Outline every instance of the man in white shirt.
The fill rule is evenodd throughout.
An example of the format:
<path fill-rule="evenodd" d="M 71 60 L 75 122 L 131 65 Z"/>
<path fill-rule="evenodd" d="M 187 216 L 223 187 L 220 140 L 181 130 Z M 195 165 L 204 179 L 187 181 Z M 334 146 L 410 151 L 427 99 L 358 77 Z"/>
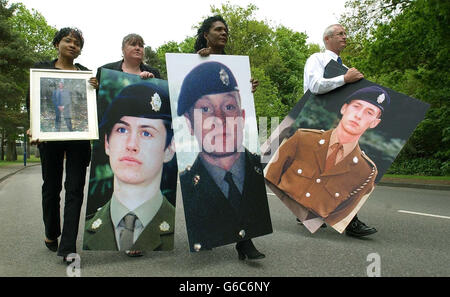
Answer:
<path fill-rule="evenodd" d="M 326 65 L 333 59 L 335 61 L 344 66 L 342 60 L 339 56 L 342 51 L 346 46 L 346 40 L 347 36 L 344 28 L 339 24 L 333 24 L 326 28 L 323 35 L 323 39 L 326 50 L 322 53 L 315 53 L 307 59 L 304 70 L 304 94 L 309 90 L 314 94 L 324 94 L 344 85 L 344 84 L 356 82 L 365 76 L 355 68 L 349 68 L 346 74 L 331 78 L 324 78 L 323 76 Z M 378 232 L 375 228 L 367 226 L 366 224 L 360 221 L 356 214 L 355 216 L 346 229 L 346 234 L 355 237 L 360 237 L 369 235 Z"/>
<path fill-rule="evenodd" d="M 342 65 L 342 61 L 339 55 L 346 46 L 346 33 L 344 28 L 338 24 L 327 26 L 324 33 L 323 38 L 326 50 L 322 53 L 315 53 L 307 59 L 304 70 L 304 94 L 309 90 L 314 94 L 324 94 L 348 83 L 356 82 L 365 76 L 355 68 L 350 68 L 345 75 L 338 76 L 333 78 L 323 78 L 324 71 L 325 67 L 330 61 L 332 59 Z"/>

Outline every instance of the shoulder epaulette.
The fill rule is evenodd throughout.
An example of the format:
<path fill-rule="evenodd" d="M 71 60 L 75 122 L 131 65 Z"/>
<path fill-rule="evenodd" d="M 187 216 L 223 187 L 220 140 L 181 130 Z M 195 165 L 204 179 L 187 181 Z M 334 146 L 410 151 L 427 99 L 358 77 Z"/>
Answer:
<path fill-rule="evenodd" d="M 300 128 L 297 130 L 299 130 L 303 132 L 310 132 L 319 134 L 323 134 L 325 131 L 326 130 L 310 129 Z"/>
<path fill-rule="evenodd" d="M 376 168 L 376 164 L 366 155 L 364 151 L 361 151 L 361 154 L 363 158 L 367 161 L 368 161 L 369 164 L 373 166 L 372 167 Z"/>

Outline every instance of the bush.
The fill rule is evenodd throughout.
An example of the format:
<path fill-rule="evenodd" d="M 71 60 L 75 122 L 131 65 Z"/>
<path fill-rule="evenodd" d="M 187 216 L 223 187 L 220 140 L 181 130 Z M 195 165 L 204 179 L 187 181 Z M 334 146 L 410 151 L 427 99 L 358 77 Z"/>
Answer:
<path fill-rule="evenodd" d="M 442 163 L 440 160 L 435 159 L 417 158 L 418 159 L 405 160 L 393 162 L 387 173 L 390 174 L 414 175 L 429 176 L 443 176 L 450 175 L 450 162 L 446 161 Z"/>

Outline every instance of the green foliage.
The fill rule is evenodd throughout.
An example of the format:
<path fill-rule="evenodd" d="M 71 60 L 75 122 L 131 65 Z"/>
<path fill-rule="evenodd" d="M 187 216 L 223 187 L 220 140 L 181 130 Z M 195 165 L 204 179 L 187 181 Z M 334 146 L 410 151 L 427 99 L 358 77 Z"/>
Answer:
<path fill-rule="evenodd" d="M 150 46 L 146 46 L 144 49 L 144 63 L 148 65 L 159 70 L 161 65 L 160 66 L 161 61 L 159 59 L 157 54 Z"/>
<path fill-rule="evenodd" d="M 28 78 L 28 69 L 33 63 L 33 58 L 31 52 L 27 46 L 25 40 L 11 26 L 11 19 L 15 10 L 18 5 L 12 5 L 8 7 L 6 0 L 0 0 L 0 127 L 7 140 L 7 161 L 17 160 L 17 156 L 15 152 L 15 140 L 19 132 L 17 126 L 28 127 L 26 114 L 22 111 L 25 104 L 25 97 Z"/>
<path fill-rule="evenodd" d="M 37 11 L 32 8 L 31 13 L 21 2 L 14 5 L 16 9 L 13 16 L 10 20 L 13 30 L 17 32 L 25 42 L 27 47 L 35 53 L 33 57 L 36 63 L 38 61 L 49 60 L 53 58 L 58 54 L 52 43 L 52 41 L 57 29 L 47 24 L 45 18 Z"/>
<path fill-rule="evenodd" d="M 434 159 L 420 158 L 398 162 L 394 162 L 387 172 L 387 173 L 392 174 L 399 174 L 418 175 L 433 176 L 450 175 L 450 162 L 446 161 L 441 163 L 439 160 Z"/>
<path fill-rule="evenodd" d="M 161 46 L 156 50 L 156 54 L 160 62 L 159 67 L 160 72 L 163 79 L 167 79 L 167 73 L 166 62 L 165 53 L 193 53 L 194 45 L 195 41 L 195 37 L 188 37 L 180 43 L 174 41 L 170 41 L 167 43 Z"/>
<path fill-rule="evenodd" d="M 17 3 L 9 5 L 7 0 L 0 0 L 0 128 L 7 141 L 7 160 L 12 160 L 16 159 L 15 148 L 15 141 L 18 133 L 23 133 L 23 128 L 19 129 L 18 127 L 28 127 L 28 122 L 25 107 L 25 98 L 28 86 L 28 81 L 29 77 L 28 70 L 36 61 L 50 58 L 55 56 L 56 52 L 51 43 L 54 34 L 56 30 L 47 24 L 44 17 L 36 11 L 29 12 L 22 3 Z"/>
<path fill-rule="evenodd" d="M 257 90 L 254 94 L 256 114 L 257 118 L 263 117 L 267 117 L 269 122 L 271 117 L 282 117 L 286 116 L 289 111 L 286 105 L 281 102 L 276 85 L 271 81 L 270 77 L 265 74 L 264 70 L 257 67 L 251 67 L 251 71 L 254 77 L 258 77 L 259 85 Z"/>

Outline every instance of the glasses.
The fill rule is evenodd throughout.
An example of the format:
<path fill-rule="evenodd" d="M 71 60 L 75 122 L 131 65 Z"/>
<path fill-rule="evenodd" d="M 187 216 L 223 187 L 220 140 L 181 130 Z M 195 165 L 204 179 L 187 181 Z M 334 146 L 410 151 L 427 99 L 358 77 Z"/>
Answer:
<path fill-rule="evenodd" d="M 347 34 L 344 32 L 340 32 L 336 34 L 332 34 L 334 35 L 341 36 L 339 37 L 344 37 L 345 36 L 346 38 Z"/>

